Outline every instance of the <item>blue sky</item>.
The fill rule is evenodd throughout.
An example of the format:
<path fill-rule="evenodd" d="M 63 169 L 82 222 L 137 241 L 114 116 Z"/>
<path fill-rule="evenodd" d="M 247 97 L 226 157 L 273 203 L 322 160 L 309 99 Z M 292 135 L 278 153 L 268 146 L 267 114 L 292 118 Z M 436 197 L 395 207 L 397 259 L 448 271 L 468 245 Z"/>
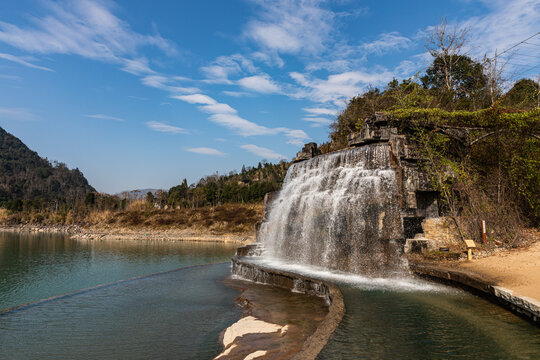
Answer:
<path fill-rule="evenodd" d="M 536 1 L 519 0 L 513 1 L 351 1 L 218 0 L 176 1 L 90 1 L 3 0 L 0 4 L 0 126 L 20 138 L 40 155 L 80 169 L 97 190 L 110 193 L 139 188 L 169 188 L 187 178 L 190 183 L 215 172 L 224 173 L 265 160 L 291 159 L 303 143 L 311 141 L 322 142 L 328 138 L 328 125 L 349 98 L 362 92 L 370 85 L 383 86 L 394 78 L 408 78 L 430 63 L 424 45 L 425 33 L 445 16 L 447 23 L 470 27 L 471 42 L 466 51 L 475 57 L 503 50 L 540 30 L 540 4 Z"/>

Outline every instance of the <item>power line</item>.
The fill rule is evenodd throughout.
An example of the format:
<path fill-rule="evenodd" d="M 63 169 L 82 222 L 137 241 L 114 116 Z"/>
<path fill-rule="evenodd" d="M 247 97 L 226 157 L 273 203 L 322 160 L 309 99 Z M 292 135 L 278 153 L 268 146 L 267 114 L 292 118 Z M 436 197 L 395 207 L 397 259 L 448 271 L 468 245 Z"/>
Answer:
<path fill-rule="evenodd" d="M 531 67 L 521 71 L 513 75 L 510 79 L 514 79 L 518 77 L 522 74 L 524 74 L 538 67 L 540 67 L 540 64 L 538 64 Z"/>
<path fill-rule="evenodd" d="M 534 54 L 523 54 L 522 51 L 528 51 L 523 47 L 526 45 L 530 45 L 540 47 L 540 45 L 535 42 L 530 42 L 530 40 L 540 35 L 540 32 L 538 32 L 511 46 L 498 54 L 496 53 L 492 60 L 496 60 L 503 55 L 502 58 L 505 59 L 505 64 L 515 67 L 513 75 L 509 74 L 510 76 L 509 80 L 513 80 L 525 74 L 529 73 L 536 68 L 540 67 L 540 64 L 535 64 L 538 61 L 532 59 L 540 59 L 540 56 L 534 55 L 537 53 L 537 49 L 528 48 L 528 50 Z M 529 63 L 526 64 L 510 61 L 514 55 L 522 57 L 515 60 L 522 61 L 526 61 L 526 57 L 531 59 Z M 534 63 L 531 67 L 530 62 Z"/>
<path fill-rule="evenodd" d="M 507 61 L 505 64 L 507 64 L 517 66 L 529 66 L 532 64 L 528 63 L 516 63 Z"/>
<path fill-rule="evenodd" d="M 499 56 L 505 53 L 522 44 L 529 40 L 538 35 L 540 35 L 540 32 L 538 32 L 533 35 L 532 35 L 524 40 L 523 40 L 520 42 L 505 50 L 499 54 L 497 55 Z"/>
<path fill-rule="evenodd" d="M 521 56 L 533 58 L 540 58 L 540 56 L 531 55 L 518 53 L 515 53 L 512 55 L 517 56 Z"/>

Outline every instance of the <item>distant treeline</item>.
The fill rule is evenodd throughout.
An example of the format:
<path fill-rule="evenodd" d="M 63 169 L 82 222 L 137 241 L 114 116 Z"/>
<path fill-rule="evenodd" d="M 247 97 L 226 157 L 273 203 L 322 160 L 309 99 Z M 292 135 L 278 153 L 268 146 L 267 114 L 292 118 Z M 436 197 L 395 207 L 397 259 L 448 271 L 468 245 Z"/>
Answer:
<path fill-rule="evenodd" d="M 172 187 L 167 191 L 161 190 L 147 193 L 144 199 L 149 207 L 160 208 L 198 208 L 208 206 L 216 206 L 231 203 L 256 203 L 261 202 L 266 194 L 280 189 L 290 163 L 284 161 L 274 164 L 263 161 L 255 167 L 243 166 L 241 172 L 232 171 L 226 175 L 215 174 L 201 178 L 197 184 L 188 185 L 186 178 L 178 185 Z M 83 204 L 90 209 L 103 210 L 122 210 L 134 200 L 110 195 L 92 192 L 87 194 Z"/>
<path fill-rule="evenodd" d="M 69 170 L 64 163 L 51 162 L 40 157 L 17 138 L 0 128 L 0 207 L 12 212 L 55 212 L 63 219 L 70 214 L 76 214 L 77 218 L 92 211 L 111 211 L 127 209 L 135 200 L 121 196 L 97 193 L 78 169 Z M 254 167 L 242 166 L 241 172 L 233 171 L 226 175 L 215 174 L 202 178 L 195 184 L 188 185 L 186 179 L 167 191 L 159 190 L 154 193 L 149 192 L 144 200 L 147 208 L 196 208 L 221 205 L 229 203 L 257 203 L 262 201 L 266 193 L 279 190 L 286 174 L 289 164 L 283 160 L 275 165 L 264 160 Z"/>
<path fill-rule="evenodd" d="M 154 194 L 149 192 L 146 197 L 146 201 L 162 208 L 166 206 L 176 208 L 197 208 L 205 206 L 214 206 L 229 203 L 256 203 L 262 201 L 266 193 L 279 190 L 290 164 L 284 161 L 274 164 L 263 161 L 255 167 L 247 167 L 243 166 L 241 172 L 232 171 L 227 175 L 211 175 L 201 179 L 197 184 L 188 185 L 186 178 L 181 184 L 172 187 L 167 191 L 159 191 Z"/>

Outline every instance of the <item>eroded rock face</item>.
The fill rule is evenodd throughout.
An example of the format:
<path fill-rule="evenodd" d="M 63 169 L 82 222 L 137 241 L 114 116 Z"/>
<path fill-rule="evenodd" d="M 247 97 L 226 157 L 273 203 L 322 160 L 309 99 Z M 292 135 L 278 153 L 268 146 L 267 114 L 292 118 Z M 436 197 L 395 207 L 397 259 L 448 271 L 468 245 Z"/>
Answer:
<path fill-rule="evenodd" d="M 318 148 L 317 144 L 313 142 L 304 145 L 301 152 L 297 153 L 296 157 L 293 159 L 293 163 L 302 161 L 310 159 L 318 155 L 320 155 L 320 151 Z"/>

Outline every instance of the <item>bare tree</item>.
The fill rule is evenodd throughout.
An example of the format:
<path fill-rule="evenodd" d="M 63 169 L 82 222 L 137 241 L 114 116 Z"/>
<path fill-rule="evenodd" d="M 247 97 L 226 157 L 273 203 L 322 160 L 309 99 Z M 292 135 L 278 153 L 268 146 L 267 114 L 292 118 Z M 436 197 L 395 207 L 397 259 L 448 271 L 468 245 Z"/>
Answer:
<path fill-rule="evenodd" d="M 445 18 L 443 19 L 439 25 L 435 26 L 429 34 L 426 40 L 426 47 L 430 54 L 435 58 L 440 58 L 443 65 L 443 71 L 446 89 L 449 91 L 453 90 L 453 70 L 459 60 L 457 55 L 461 55 L 463 48 L 469 39 L 470 27 L 448 26 Z"/>
<path fill-rule="evenodd" d="M 483 64 L 488 81 L 488 87 L 490 95 L 491 101 L 492 106 L 498 97 L 503 93 L 506 82 L 506 79 L 503 78 L 503 74 L 507 63 L 509 59 L 508 57 L 505 62 L 501 62 L 501 61 L 496 50 L 493 58 L 488 58 L 486 54 L 484 57 Z"/>

